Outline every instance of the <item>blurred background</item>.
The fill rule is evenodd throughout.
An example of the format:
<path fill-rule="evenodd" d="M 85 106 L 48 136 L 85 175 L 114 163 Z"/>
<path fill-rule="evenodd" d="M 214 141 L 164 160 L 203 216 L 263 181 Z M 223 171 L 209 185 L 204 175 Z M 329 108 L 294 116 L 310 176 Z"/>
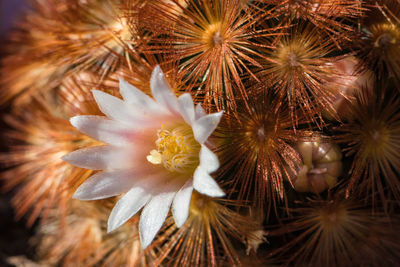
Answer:
<path fill-rule="evenodd" d="M 33 267 L 34 265 L 29 262 L 28 258 L 32 253 L 29 248 L 30 248 L 29 241 L 32 234 L 32 230 L 25 227 L 25 221 L 22 220 L 15 223 L 13 210 L 10 204 L 12 192 L 5 194 L 2 192 L 0 195 L 0 267 L 15 266 L 28 266 Z M 27 1 L 21 0 L 0 0 L 0 58 L 4 53 L 3 44 L 6 42 L 8 33 L 21 15 L 23 15 L 23 10 L 28 9 Z M 0 153 L 4 153 L 5 145 L 3 140 L 0 140 Z M 4 130 L 4 124 L 0 119 L 0 130 Z M 4 109 L 0 111 L 3 115 L 8 109 Z M 4 73 L 0 73 L 0 75 L 7 75 Z M 5 168 L 2 165 L 0 168 Z"/>
<path fill-rule="evenodd" d="M 25 0 L 0 0 L 0 27 L 1 37 L 3 41 L 6 35 L 7 31 L 11 28 L 14 22 L 18 20 L 18 18 L 22 13 L 23 10 L 27 8 L 27 5 Z"/>

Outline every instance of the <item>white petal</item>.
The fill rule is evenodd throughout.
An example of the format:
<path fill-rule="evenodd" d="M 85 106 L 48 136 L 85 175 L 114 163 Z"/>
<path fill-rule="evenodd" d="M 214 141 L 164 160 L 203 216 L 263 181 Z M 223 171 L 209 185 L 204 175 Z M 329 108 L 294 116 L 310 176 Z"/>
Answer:
<path fill-rule="evenodd" d="M 201 146 L 200 155 L 200 166 L 208 172 L 211 173 L 217 170 L 219 167 L 220 166 L 218 158 L 213 152 L 204 145 Z"/>
<path fill-rule="evenodd" d="M 75 116 L 70 119 L 70 123 L 80 131 L 85 134 L 97 140 L 107 143 L 119 146 L 128 144 L 132 143 L 132 139 L 134 130 L 133 125 L 130 126 L 124 125 L 115 121 L 107 119 L 106 117 L 98 116 L 94 116 L 88 115 L 86 116 Z"/>
<path fill-rule="evenodd" d="M 184 119 L 187 124 L 192 125 L 192 124 L 195 119 L 195 113 L 194 104 L 191 96 L 189 93 L 185 93 L 178 98 L 179 105 L 179 109 L 180 113 Z"/>
<path fill-rule="evenodd" d="M 102 199 L 118 195 L 125 192 L 129 190 L 138 179 L 137 175 L 133 171 L 129 171 L 123 170 L 125 171 L 104 172 L 98 173 L 92 176 L 83 183 L 76 191 L 73 196 L 73 198 L 84 200 L 91 200 Z"/>
<path fill-rule="evenodd" d="M 223 197 L 225 194 L 220 188 L 213 178 L 207 173 L 207 171 L 200 167 L 198 167 L 195 172 L 194 174 L 193 185 L 194 189 L 198 191 L 200 193 L 213 197 Z"/>
<path fill-rule="evenodd" d="M 192 126 L 195 139 L 201 144 L 203 144 L 208 138 L 211 134 L 216 128 L 220 121 L 223 112 L 221 110 L 221 112 L 209 114 L 205 116 L 202 117 L 194 122 L 193 126 Z"/>
<path fill-rule="evenodd" d="M 92 90 L 95 99 L 101 111 L 107 116 L 115 120 L 129 123 L 133 120 L 137 120 L 137 116 L 134 111 L 132 107 L 122 100 L 118 98 L 104 92 L 96 90 Z"/>
<path fill-rule="evenodd" d="M 164 113 L 165 111 L 162 106 L 158 105 L 152 98 L 129 83 L 121 78 L 119 79 L 120 87 L 120 92 L 125 101 L 130 104 L 133 105 L 140 107 L 142 109 L 147 109 L 154 113 Z"/>
<path fill-rule="evenodd" d="M 200 105 L 202 104 L 197 104 L 195 110 L 195 119 L 197 120 L 202 117 L 206 115 L 206 113 L 202 106 Z"/>
<path fill-rule="evenodd" d="M 145 249 L 152 241 L 162 226 L 168 214 L 171 204 L 176 192 L 174 191 L 168 191 L 159 194 L 153 197 L 150 202 L 146 205 L 141 214 L 139 225 L 139 231 L 142 248 Z"/>
<path fill-rule="evenodd" d="M 72 152 L 62 157 L 62 160 L 66 161 L 73 165 L 83 168 L 95 170 L 101 170 L 122 169 L 132 167 L 132 161 L 134 161 L 134 154 L 128 152 L 131 150 L 123 150 L 123 149 L 111 146 L 99 146 L 93 147 L 85 148 Z"/>
<path fill-rule="evenodd" d="M 173 216 L 176 224 L 179 229 L 186 221 L 188 217 L 191 199 L 193 188 L 193 180 L 189 179 L 185 184 L 177 193 L 173 201 L 172 210 Z"/>
<path fill-rule="evenodd" d="M 174 93 L 171 89 L 164 75 L 164 74 L 159 66 L 156 66 L 152 74 L 150 84 L 153 97 L 155 98 L 157 102 L 165 107 L 172 112 L 176 114 L 180 114 L 179 113 L 178 101 Z"/>
<path fill-rule="evenodd" d="M 143 207 L 151 199 L 152 195 L 151 195 L 154 190 L 154 180 L 146 178 L 141 180 L 120 199 L 115 206 L 112 211 L 108 220 L 108 233 L 118 228 L 125 223 Z"/>

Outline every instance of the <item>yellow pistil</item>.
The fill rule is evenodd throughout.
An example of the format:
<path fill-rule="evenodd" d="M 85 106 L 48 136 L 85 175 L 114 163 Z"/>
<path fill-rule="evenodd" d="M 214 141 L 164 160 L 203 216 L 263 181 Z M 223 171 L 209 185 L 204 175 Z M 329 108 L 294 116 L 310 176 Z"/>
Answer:
<path fill-rule="evenodd" d="M 168 130 L 163 127 L 157 132 L 158 138 L 156 141 L 156 149 L 151 150 L 149 155 L 147 156 L 147 160 L 151 163 L 156 165 L 161 164 L 168 170 L 172 172 L 182 172 L 192 167 L 197 165 L 200 146 L 194 139 L 193 134 L 191 129 L 187 127 L 177 127 L 172 130 Z"/>

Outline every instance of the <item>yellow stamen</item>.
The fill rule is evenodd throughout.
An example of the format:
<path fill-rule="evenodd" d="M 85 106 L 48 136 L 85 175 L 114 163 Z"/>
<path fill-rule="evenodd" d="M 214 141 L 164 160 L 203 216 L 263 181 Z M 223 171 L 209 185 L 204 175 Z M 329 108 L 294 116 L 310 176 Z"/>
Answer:
<path fill-rule="evenodd" d="M 158 138 L 156 141 L 156 149 L 150 151 L 150 155 L 147 156 L 147 160 L 153 164 L 163 164 L 166 169 L 172 172 L 181 172 L 195 165 L 198 161 L 198 154 L 200 146 L 194 139 L 192 131 L 189 127 L 178 127 L 168 131 L 163 125 L 157 134 Z"/>

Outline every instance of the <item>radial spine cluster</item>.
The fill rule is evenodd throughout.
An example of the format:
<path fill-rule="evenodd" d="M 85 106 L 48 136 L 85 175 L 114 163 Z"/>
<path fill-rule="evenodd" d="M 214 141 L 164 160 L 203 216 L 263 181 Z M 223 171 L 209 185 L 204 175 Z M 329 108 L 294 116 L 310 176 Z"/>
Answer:
<path fill-rule="evenodd" d="M 396 266 L 400 260 L 400 12 L 400 0 L 26 0 L 30 5 L 17 20 L 0 45 L 0 100 L 3 149 L 0 153 L 0 188 L 14 209 L 15 220 L 22 220 L 30 231 L 23 248 L 30 252 L 17 257 L 0 253 L 7 263 L 27 262 L 33 266 L 262 266 Z"/>

